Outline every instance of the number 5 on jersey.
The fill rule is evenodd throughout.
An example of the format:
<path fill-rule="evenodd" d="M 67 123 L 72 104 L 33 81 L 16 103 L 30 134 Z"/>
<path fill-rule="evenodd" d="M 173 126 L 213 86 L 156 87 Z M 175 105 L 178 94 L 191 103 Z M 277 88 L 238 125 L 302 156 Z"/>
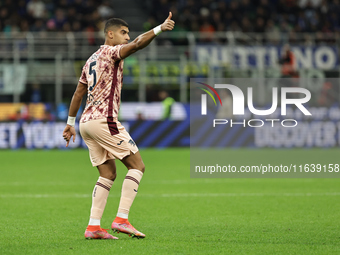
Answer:
<path fill-rule="evenodd" d="M 90 63 L 89 68 L 89 75 L 92 75 L 93 73 L 93 85 L 89 87 L 89 91 L 92 91 L 93 90 L 95 86 L 97 81 L 95 80 L 97 80 L 96 77 L 96 72 L 94 68 L 96 64 L 96 61 L 94 61 Z"/>

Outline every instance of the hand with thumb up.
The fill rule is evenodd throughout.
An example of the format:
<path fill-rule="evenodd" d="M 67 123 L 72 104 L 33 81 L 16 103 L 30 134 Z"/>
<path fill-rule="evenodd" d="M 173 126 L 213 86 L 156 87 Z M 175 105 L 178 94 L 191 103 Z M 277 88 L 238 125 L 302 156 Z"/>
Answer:
<path fill-rule="evenodd" d="M 167 18 L 163 23 L 161 26 L 161 30 L 164 32 L 165 31 L 169 31 L 173 30 L 175 23 L 172 19 L 171 21 L 172 15 L 172 14 L 173 13 L 169 12 L 169 16 Z"/>

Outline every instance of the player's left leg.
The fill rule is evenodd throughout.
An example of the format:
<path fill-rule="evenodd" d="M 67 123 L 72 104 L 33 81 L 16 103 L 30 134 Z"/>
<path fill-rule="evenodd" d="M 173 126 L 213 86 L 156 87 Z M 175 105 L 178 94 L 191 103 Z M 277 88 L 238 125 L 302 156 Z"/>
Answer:
<path fill-rule="evenodd" d="M 97 166 L 100 176 L 97 182 L 93 191 L 92 200 L 91 214 L 89 224 L 87 228 L 85 233 L 85 237 L 89 239 L 119 239 L 109 234 L 105 230 L 100 227 L 100 221 L 102 217 L 106 204 L 110 189 L 111 188 L 116 177 L 116 171 L 115 160 L 111 159 L 98 166 Z"/>
<path fill-rule="evenodd" d="M 117 216 L 112 224 L 112 229 L 117 232 L 125 233 L 139 238 L 143 238 L 146 236 L 137 230 L 129 223 L 128 218 L 129 211 L 138 191 L 139 184 L 142 178 L 143 174 L 145 170 L 145 166 L 138 150 L 135 154 L 131 153 L 130 155 L 126 157 L 121 160 L 128 169 L 128 172 L 123 183 L 122 188 L 121 197 L 118 211 Z"/>

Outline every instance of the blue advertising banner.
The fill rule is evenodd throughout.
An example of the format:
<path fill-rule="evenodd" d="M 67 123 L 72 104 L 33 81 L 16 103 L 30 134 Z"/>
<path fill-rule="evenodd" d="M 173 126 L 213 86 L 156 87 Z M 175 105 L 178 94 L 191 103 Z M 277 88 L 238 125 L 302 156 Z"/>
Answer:
<path fill-rule="evenodd" d="M 65 149 L 66 144 L 62 136 L 63 131 L 65 127 L 65 122 L 47 122 L 35 121 L 31 122 L 21 121 L 16 122 L 0 122 L 0 149 L 18 149 L 22 148 L 33 149 Z M 190 146 L 189 131 L 189 127 L 190 123 L 188 119 L 183 121 L 173 121 L 167 120 L 161 121 L 145 120 L 127 121 L 122 123 L 136 143 L 138 147 L 142 148 L 151 147 L 163 148 L 168 147 Z M 70 142 L 69 147 L 72 148 L 86 148 L 86 145 L 79 133 L 79 126 L 77 123 L 75 127 L 76 129 L 77 135 L 75 143 Z"/>
<path fill-rule="evenodd" d="M 279 126 L 275 129 L 268 126 L 261 129 L 240 125 L 234 125 L 232 128 L 227 125 L 220 125 L 216 128 L 215 132 L 204 136 L 201 135 L 207 127 L 203 126 L 196 133 L 192 134 L 191 139 L 192 146 L 225 148 L 230 147 L 235 148 L 242 147 L 261 148 L 265 147 L 280 148 L 288 148 L 335 147 L 340 146 L 340 120 L 317 120 L 313 121 L 300 121 L 295 129 L 287 129 Z M 65 142 L 61 135 L 65 127 L 65 122 L 2 122 L 0 125 L 0 149 L 17 149 L 21 148 L 34 149 L 65 149 Z M 130 129 L 130 134 L 140 148 L 154 147 L 158 148 L 190 146 L 190 120 L 183 121 L 131 121 L 123 123 L 124 126 Z M 70 148 L 87 148 L 79 133 L 76 125 L 78 135 L 75 143 L 70 142 Z M 211 125 L 207 122 L 207 126 Z"/>

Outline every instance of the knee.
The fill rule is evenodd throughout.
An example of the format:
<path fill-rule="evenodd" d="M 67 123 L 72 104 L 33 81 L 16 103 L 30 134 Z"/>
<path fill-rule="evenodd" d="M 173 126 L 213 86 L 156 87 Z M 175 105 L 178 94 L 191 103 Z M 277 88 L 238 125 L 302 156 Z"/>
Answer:
<path fill-rule="evenodd" d="M 140 170 L 143 174 L 145 171 L 145 166 L 143 162 L 142 161 L 140 168 Z"/>
<path fill-rule="evenodd" d="M 143 162 L 140 162 L 140 163 L 134 166 L 135 167 L 128 168 L 131 169 L 135 169 L 140 170 L 143 174 L 145 171 L 145 166 Z"/>
<path fill-rule="evenodd" d="M 104 176 L 103 177 L 112 181 L 114 181 L 116 178 L 117 174 L 115 173 L 108 173 Z"/>

